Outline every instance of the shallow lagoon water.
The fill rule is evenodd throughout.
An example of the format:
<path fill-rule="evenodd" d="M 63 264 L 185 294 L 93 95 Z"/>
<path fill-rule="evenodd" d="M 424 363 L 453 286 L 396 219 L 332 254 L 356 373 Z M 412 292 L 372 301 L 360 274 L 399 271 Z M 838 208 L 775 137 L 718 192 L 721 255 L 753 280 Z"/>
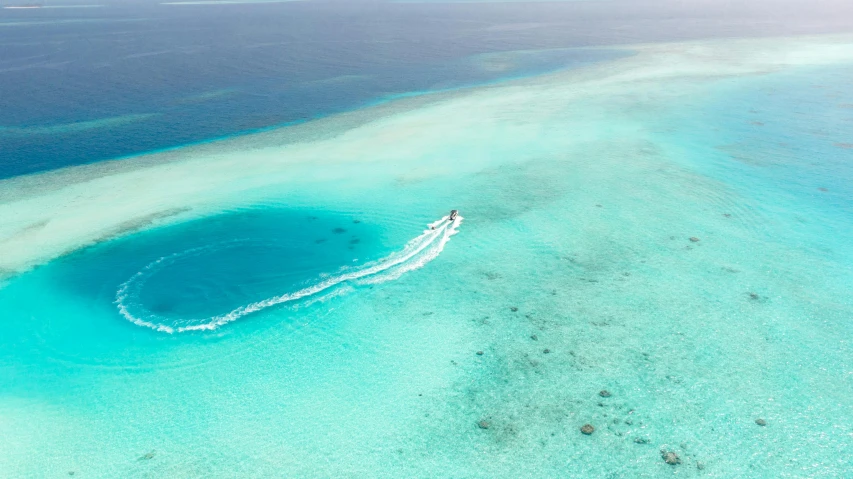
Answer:
<path fill-rule="evenodd" d="M 41 202 L 63 197 L 75 220 L 110 198 L 112 206 L 61 237 L 48 223 L 40 229 L 10 226 L 1 237 L 19 253 L 3 265 L 25 270 L 46 260 L 14 239 L 53 236 L 58 251 L 115 229 L 112 224 L 180 205 L 197 207 L 201 219 L 185 224 L 178 215 L 143 231 L 54 260 L 9 279 L 0 293 L 0 306 L 15 315 L 4 331 L 1 435 L 10 440 L 2 465 L 16 475 L 102 477 L 202 476 L 393 477 L 844 477 L 851 469 L 851 291 L 850 202 L 844 186 L 849 89 L 843 82 L 851 60 L 849 38 L 746 40 L 637 48 L 642 54 L 606 65 L 447 97 L 437 102 L 371 117 L 364 125 L 316 140 L 255 151 L 222 144 L 203 171 L 190 161 L 140 163 L 139 169 L 67 172 L 75 180 L 47 190 L 29 180 L 3 186 L 24 199 L 4 205 L 9 216 L 38 222 Z M 133 325 L 120 316 L 113 299 L 120 284 L 158 258 L 208 244 L 245 239 L 276 242 L 297 231 L 296 244 L 317 253 L 305 269 L 281 276 L 274 261 L 259 271 L 189 262 L 141 299 L 152 309 L 171 295 L 200 293 L 191 287 L 210 279 L 216 291 L 233 287 L 219 277 L 260 274 L 256 289 L 213 297 L 226 308 L 294 285 L 349 260 L 380 258 L 402 247 L 453 206 L 466 220 L 436 259 L 393 280 L 366 286 L 299 308 L 273 307 L 210 331 L 168 334 Z M 114 192 L 151 175 L 161 187 L 125 206 Z M 214 314 L 219 306 L 193 302 L 166 307 L 172 312 Z M 358 252 L 334 228 L 354 229 L 360 219 Z M 660 450 L 677 452 L 681 465 L 664 464 Z M 318 216 L 318 229 L 301 223 L 304 216 Z M 590 437 L 578 431 L 585 422 L 597 427 Z M 340 242 L 310 244 L 319 235 Z M 256 258 L 252 248 L 231 250 Z"/>

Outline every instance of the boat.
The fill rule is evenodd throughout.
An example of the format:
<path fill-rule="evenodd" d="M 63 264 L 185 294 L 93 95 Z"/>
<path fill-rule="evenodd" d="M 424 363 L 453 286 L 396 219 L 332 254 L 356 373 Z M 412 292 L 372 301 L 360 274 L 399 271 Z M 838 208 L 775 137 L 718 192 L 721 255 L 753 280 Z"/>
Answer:
<path fill-rule="evenodd" d="M 456 209 L 452 210 L 451 211 L 449 217 L 449 221 L 453 221 L 457 218 L 458 212 L 458 210 L 454 210 Z"/>

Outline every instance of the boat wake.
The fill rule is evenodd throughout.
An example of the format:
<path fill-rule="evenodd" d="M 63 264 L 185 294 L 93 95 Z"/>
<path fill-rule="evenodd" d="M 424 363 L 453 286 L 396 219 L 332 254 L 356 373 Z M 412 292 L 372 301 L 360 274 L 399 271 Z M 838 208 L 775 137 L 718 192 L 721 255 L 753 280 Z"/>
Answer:
<path fill-rule="evenodd" d="M 280 304 L 303 301 L 312 302 L 339 295 L 352 290 L 358 285 L 376 284 L 397 279 L 405 273 L 422 267 L 439 255 L 452 235 L 456 234 L 463 218 L 446 216 L 432 224 L 420 235 L 408 242 L 404 248 L 381 259 L 356 267 L 344 267 L 335 274 L 322 277 L 319 281 L 301 289 L 244 305 L 223 314 L 204 318 L 182 319 L 169 318 L 150 312 L 134 300 L 147 280 L 156 273 L 180 258 L 204 253 L 209 247 L 195 248 L 163 257 L 149 264 L 126 281 L 117 290 L 115 303 L 120 314 L 129 321 L 137 325 L 168 333 L 213 330 L 246 316 Z"/>

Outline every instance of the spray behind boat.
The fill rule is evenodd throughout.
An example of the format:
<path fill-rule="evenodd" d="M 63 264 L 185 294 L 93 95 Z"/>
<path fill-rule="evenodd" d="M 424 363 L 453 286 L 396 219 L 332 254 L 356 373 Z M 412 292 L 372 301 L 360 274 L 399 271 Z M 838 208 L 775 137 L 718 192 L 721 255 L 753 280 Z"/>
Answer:
<path fill-rule="evenodd" d="M 453 222 L 455 221 L 458 215 L 458 210 L 452 209 L 454 210 L 451 210 L 449 215 L 448 217 L 448 221 L 452 223 Z M 435 225 L 433 225 L 429 227 L 432 231 L 436 229 Z"/>

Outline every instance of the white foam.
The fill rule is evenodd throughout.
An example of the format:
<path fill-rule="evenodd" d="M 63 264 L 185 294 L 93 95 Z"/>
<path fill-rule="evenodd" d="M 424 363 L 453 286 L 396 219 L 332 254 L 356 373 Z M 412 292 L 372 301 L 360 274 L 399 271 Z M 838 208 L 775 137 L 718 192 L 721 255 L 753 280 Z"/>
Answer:
<path fill-rule="evenodd" d="M 441 253 L 450 237 L 458 232 L 458 228 L 463 218 L 461 216 L 457 216 L 452 228 L 445 228 L 443 232 L 431 247 L 427 249 L 421 254 L 409 261 L 400 264 L 381 273 L 367 277 L 359 281 L 360 284 L 376 284 L 397 279 L 405 273 L 422 267 L 434 259 Z"/>
<path fill-rule="evenodd" d="M 205 246 L 162 257 L 149 264 L 126 281 L 122 283 L 116 293 L 116 304 L 119 312 L 125 319 L 137 325 L 168 333 L 208 330 L 212 330 L 253 313 L 281 304 L 314 297 L 320 293 L 327 292 L 319 298 L 324 300 L 338 295 L 338 292 L 329 290 L 345 283 L 364 284 L 375 284 L 397 279 L 406 272 L 421 268 L 439 255 L 452 235 L 456 234 L 463 218 L 459 215 L 452 221 L 446 216 L 430 224 L 422 234 L 408 242 L 403 249 L 379 260 L 356 267 L 345 268 L 334 275 L 320 275 L 321 281 L 294 292 L 285 293 L 280 295 L 239 307 L 225 314 L 206 318 L 173 320 L 159 316 L 143 309 L 135 315 L 131 310 L 131 300 L 136 296 L 146 280 L 163 267 L 182 257 L 193 255 L 209 250 L 215 246 Z"/>

